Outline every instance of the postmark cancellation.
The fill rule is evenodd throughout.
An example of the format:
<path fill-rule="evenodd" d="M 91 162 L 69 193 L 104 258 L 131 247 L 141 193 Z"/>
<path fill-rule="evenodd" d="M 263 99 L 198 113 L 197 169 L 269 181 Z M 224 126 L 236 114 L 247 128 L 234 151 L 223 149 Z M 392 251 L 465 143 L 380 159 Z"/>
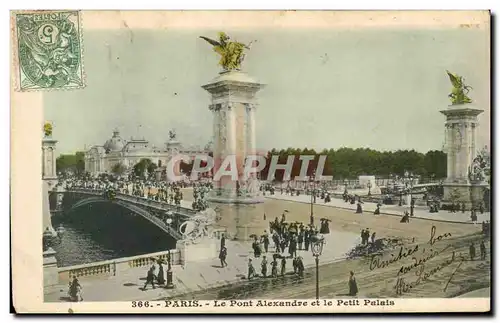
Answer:
<path fill-rule="evenodd" d="M 16 90 L 21 91 L 71 89 L 84 88 L 84 81 L 81 24 L 79 11 L 35 11 L 33 12 L 17 12 L 13 14 L 15 23 L 14 31 L 15 43 L 15 72 L 17 76 L 17 83 Z"/>

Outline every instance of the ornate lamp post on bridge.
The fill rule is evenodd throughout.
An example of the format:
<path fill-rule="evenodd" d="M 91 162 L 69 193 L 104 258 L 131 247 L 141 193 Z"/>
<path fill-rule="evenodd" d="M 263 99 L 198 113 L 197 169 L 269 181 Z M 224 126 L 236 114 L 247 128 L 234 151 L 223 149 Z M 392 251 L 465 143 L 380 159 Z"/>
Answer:
<path fill-rule="evenodd" d="M 410 197 L 410 204 L 412 200 L 412 196 L 413 184 L 414 176 L 413 174 L 408 172 L 409 171 L 405 171 L 403 181 L 404 179 L 405 189 L 407 193 Z"/>
<path fill-rule="evenodd" d="M 316 187 L 316 181 L 315 177 L 316 175 L 314 171 L 310 177 L 310 186 L 311 194 L 310 213 L 310 224 L 313 225 L 314 223 L 314 219 L 313 206 L 315 201 Z"/>
<path fill-rule="evenodd" d="M 175 288 L 175 285 L 173 283 L 173 275 L 171 263 L 171 253 L 169 248 L 167 258 L 167 278 L 166 287 L 167 289 L 171 289 Z"/>
<path fill-rule="evenodd" d="M 316 270 L 316 299 L 319 300 L 319 256 L 321 256 L 323 250 L 324 242 L 324 237 L 317 233 L 311 237 L 311 249 L 312 253 L 315 258 Z"/>
<path fill-rule="evenodd" d="M 169 248 L 167 258 L 167 277 L 166 288 L 168 289 L 172 289 L 175 287 L 173 283 L 173 273 L 171 263 L 171 253 Z M 173 216 L 173 212 L 168 210 L 167 214 L 168 218 L 167 217 L 166 221 L 167 224 L 170 228 L 173 221 L 172 216 Z"/>

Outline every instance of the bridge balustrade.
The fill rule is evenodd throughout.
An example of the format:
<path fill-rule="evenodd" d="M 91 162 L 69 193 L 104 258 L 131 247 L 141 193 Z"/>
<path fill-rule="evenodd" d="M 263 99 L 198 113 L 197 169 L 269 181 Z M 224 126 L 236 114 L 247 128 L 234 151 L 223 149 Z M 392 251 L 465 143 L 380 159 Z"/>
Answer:
<path fill-rule="evenodd" d="M 196 214 L 196 211 L 191 209 L 166 203 L 167 202 L 153 200 L 142 197 L 130 195 L 122 193 L 116 193 L 116 198 L 122 200 L 155 208 L 180 213 L 184 215 L 191 216 Z M 102 196 L 104 190 L 91 189 L 87 188 L 72 188 L 68 190 L 77 193 L 81 193 Z"/>
<path fill-rule="evenodd" d="M 80 278 L 92 278 L 96 279 L 111 276 L 117 276 L 122 274 L 132 268 L 137 268 L 149 266 L 161 258 L 166 265 L 168 256 L 168 251 L 163 251 L 161 252 L 151 253 L 137 256 L 120 258 L 106 261 L 85 264 L 58 268 L 59 276 L 59 282 L 63 283 L 71 280 L 73 276 Z M 172 265 L 180 265 L 180 251 L 175 249 L 170 251 Z"/>

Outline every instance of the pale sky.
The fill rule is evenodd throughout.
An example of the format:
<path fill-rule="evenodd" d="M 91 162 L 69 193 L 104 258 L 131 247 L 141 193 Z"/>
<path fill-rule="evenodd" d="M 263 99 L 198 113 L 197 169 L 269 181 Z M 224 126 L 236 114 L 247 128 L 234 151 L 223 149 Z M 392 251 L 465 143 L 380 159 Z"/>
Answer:
<path fill-rule="evenodd" d="M 295 147 L 316 149 L 348 147 L 355 148 L 366 147 L 379 150 L 414 149 L 421 152 L 442 148 L 444 141 L 444 116 L 438 112 L 448 107 L 451 86 L 445 71 L 449 70 L 463 76 L 473 89 L 470 94 L 475 106 L 486 111 L 479 117 L 478 148 L 490 142 L 490 93 L 489 39 L 487 30 L 471 29 L 412 30 L 408 29 L 357 29 L 353 30 L 341 29 L 324 30 L 224 30 L 232 37 L 245 43 L 256 40 L 243 65 L 244 71 L 268 86 L 259 93 L 260 105 L 257 111 L 257 147 L 263 149 Z M 216 38 L 216 30 L 156 30 L 84 31 L 84 65 L 87 81 L 86 89 L 44 93 L 45 118 L 54 124 L 54 138 L 58 140 L 58 153 L 72 153 L 97 144 L 103 145 L 116 126 L 125 140 L 140 135 L 160 148 L 168 138 L 168 131 L 173 128 L 177 131 L 178 138 L 185 146 L 196 145 L 204 146 L 211 138 L 212 116 L 208 108 L 210 97 L 201 87 L 219 74 L 218 57 L 200 35 Z"/>

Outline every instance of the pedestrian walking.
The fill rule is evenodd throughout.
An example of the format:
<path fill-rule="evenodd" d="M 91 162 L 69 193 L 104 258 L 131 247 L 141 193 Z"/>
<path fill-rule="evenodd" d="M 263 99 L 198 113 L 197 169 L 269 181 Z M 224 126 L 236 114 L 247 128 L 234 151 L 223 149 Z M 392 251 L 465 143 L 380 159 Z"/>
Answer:
<path fill-rule="evenodd" d="M 473 261 L 476 255 L 476 252 L 475 247 L 473 242 L 472 241 L 469 248 L 469 252 L 471 261 Z"/>
<path fill-rule="evenodd" d="M 286 273 L 286 258 L 284 257 L 282 258 L 281 259 L 281 276 L 284 276 Z"/>
<path fill-rule="evenodd" d="M 304 276 L 304 266 L 301 255 L 297 259 L 297 270 L 299 277 L 303 278 Z"/>
<path fill-rule="evenodd" d="M 220 249 L 219 258 L 221 263 L 221 267 L 223 268 L 228 266 L 226 261 L 227 253 L 227 249 L 226 247 L 222 247 L 221 251 Z"/>
<path fill-rule="evenodd" d="M 481 256 L 481 260 L 485 260 L 486 258 L 486 249 L 485 244 L 483 239 L 480 244 L 480 250 Z"/>
<path fill-rule="evenodd" d="M 248 280 L 251 280 L 254 276 L 255 278 L 255 268 L 254 268 L 252 263 L 252 259 L 249 259 L 248 266 L 248 277 L 247 275 Z"/>
<path fill-rule="evenodd" d="M 302 245 L 304 241 L 304 230 L 301 229 L 298 235 L 298 250 L 302 250 Z"/>
<path fill-rule="evenodd" d="M 348 283 L 349 289 L 349 296 L 356 296 L 358 292 L 358 288 L 355 276 L 353 271 L 350 271 L 350 275 Z"/>
<path fill-rule="evenodd" d="M 278 274 L 277 269 L 277 264 L 278 264 L 276 260 L 276 259 L 275 257 L 271 263 L 272 267 L 271 275 L 273 278 L 277 278 Z"/>
<path fill-rule="evenodd" d="M 261 273 L 264 278 L 268 277 L 267 276 L 267 262 L 266 257 L 264 254 L 261 264 Z"/>
<path fill-rule="evenodd" d="M 262 240 L 264 247 L 265 253 L 269 252 L 268 251 L 270 240 L 269 242 L 269 237 L 266 231 L 264 231 L 264 235 L 262 236 Z"/>
<path fill-rule="evenodd" d="M 160 259 L 158 262 L 158 270 L 157 279 L 158 285 L 163 285 L 165 282 L 164 270 L 163 269 L 162 262 Z"/>
<path fill-rule="evenodd" d="M 221 235 L 220 245 L 221 251 L 225 246 L 225 241 L 226 241 L 224 233 Z"/>
<path fill-rule="evenodd" d="M 143 292 L 144 291 L 147 289 L 147 285 L 150 284 L 151 284 L 153 289 L 155 289 L 155 285 L 154 283 L 155 277 L 154 273 L 155 269 L 154 265 L 150 267 L 147 273 L 146 282 L 143 288 Z"/>

